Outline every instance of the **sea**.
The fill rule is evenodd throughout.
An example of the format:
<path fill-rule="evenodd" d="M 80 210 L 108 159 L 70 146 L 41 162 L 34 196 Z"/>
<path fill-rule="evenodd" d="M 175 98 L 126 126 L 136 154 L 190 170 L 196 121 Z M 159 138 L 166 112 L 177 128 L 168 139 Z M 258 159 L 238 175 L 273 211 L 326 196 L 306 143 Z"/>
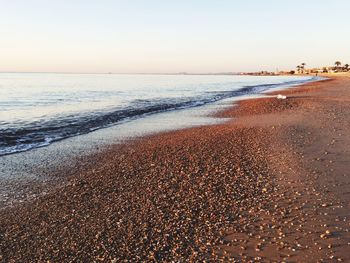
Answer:
<path fill-rule="evenodd" d="M 164 112 L 172 112 L 199 107 L 212 104 L 222 100 L 244 96 L 252 96 L 317 80 L 316 76 L 258 76 L 236 75 L 203 75 L 111 74 L 68 74 L 46 73 L 0 73 L 0 156 L 26 151 L 36 148 L 47 146 L 55 142 L 71 137 L 90 133 L 97 130 L 128 122 Z"/>

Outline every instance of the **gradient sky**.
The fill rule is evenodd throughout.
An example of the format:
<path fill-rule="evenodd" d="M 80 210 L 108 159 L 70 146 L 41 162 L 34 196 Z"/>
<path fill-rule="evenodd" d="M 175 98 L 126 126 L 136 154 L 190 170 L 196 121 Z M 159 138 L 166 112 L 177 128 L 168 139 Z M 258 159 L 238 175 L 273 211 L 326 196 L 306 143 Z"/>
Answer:
<path fill-rule="evenodd" d="M 150 72 L 222 72 L 285 69 L 295 68 L 298 63 L 306 62 L 309 67 L 333 64 L 336 59 L 350 64 L 350 0 L 249 0 L 245 1 L 225 0 L 106 0 L 0 0 L 0 71 L 59 72 L 117 72 L 121 73 Z"/>

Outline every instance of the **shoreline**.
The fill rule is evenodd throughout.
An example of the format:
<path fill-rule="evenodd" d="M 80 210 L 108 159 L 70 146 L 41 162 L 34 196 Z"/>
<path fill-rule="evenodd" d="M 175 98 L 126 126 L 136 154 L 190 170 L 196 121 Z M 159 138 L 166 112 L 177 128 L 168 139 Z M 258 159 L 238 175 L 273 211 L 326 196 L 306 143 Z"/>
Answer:
<path fill-rule="evenodd" d="M 179 109 L 147 116 L 143 118 L 139 118 L 129 122 L 125 122 L 89 133 L 71 137 L 52 143 L 45 147 L 41 147 L 22 152 L 0 156 L 0 209 L 6 206 L 34 199 L 41 195 L 41 192 L 47 192 L 47 188 L 58 187 L 64 183 L 66 177 L 79 173 L 80 166 L 86 166 L 86 164 L 79 165 L 80 156 L 92 156 L 97 153 L 116 144 L 123 144 L 134 139 L 139 139 L 145 136 L 160 134 L 166 132 L 179 130 L 193 127 L 210 125 L 223 123 L 227 120 L 218 117 L 216 113 L 223 111 L 242 100 L 262 97 L 266 96 L 266 92 L 255 95 L 247 95 L 237 96 L 221 100 L 201 106 L 183 109 Z M 280 91 L 291 88 L 296 85 L 294 82 L 306 83 L 316 81 L 312 79 L 287 82 L 292 86 L 286 86 L 287 81 L 282 84 L 273 84 L 281 87 L 273 89 Z M 260 85 L 242 87 L 242 89 L 249 88 L 258 87 Z M 62 177 L 60 174 L 66 174 Z M 181 122 L 177 121 L 181 118 Z"/>
<path fill-rule="evenodd" d="M 342 81 L 350 81 L 335 77 L 332 81 L 311 83 L 277 92 L 288 94 L 287 100 L 281 101 L 274 98 L 262 98 L 239 102 L 239 107 L 234 107 L 218 115 L 236 118 L 228 123 L 186 129 L 148 136 L 120 146 L 115 146 L 95 155 L 95 164 L 88 158 L 81 161 L 92 164 L 89 169 L 70 179 L 67 185 L 42 198 L 11 208 L 2 210 L 0 232 L 4 239 L 0 244 L 2 260 L 70 260 L 79 259 L 112 260 L 132 259 L 165 260 L 185 258 L 195 260 L 210 258 L 234 257 L 239 260 L 252 260 L 258 256 L 262 259 L 295 260 L 306 258 L 315 259 L 315 252 L 319 258 L 335 257 L 347 261 L 344 252 L 348 245 L 345 238 L 338 240 L 339 235 L 346 235 L 329 223 L 323 223 L 329 227 L 318 226 L 313 233 L 311 227 L 304 231 L 295 227 L 298 223 L 307 225 L 319 219 L 318 214 L 335 206 L 321 203 L 312 194 L 316 192 L 327 200 L 327 193 L 318 193 L 313 172 L 304 180 L 310 190 L 313 186 L 316 190 L 308 192 L 298 171 L 288 168 L 297 167 L 308 175 L 309 166 L 303 163 L 313 152 L 301 156 L 294 153 L 308 148 L 304 144 L 300 145 L 301 140 L 312 140 L 312 138 L 300 138 L 296 136 L 309 132 L 303 123 L 298 123 L 308 114 L 312 114 L 312 107 L 319 107 L 312 94 L 323 92 L 314 87 L 325 89 Z M 327 234 L 319 241 L 313 241 L 323 235 L 324 228 L 331 228 L 331 234 Z M 301 219 L 305 209 L 314 213 Z M 303 240 L 307 236 L 305 242 L 294 244 L 291 240 Z M 313 204 L 302 204 L 308 196 Z M 330 241 L 337 246 L 326 247 Z M 322 176 L 317 173 L 317 180 L 322 181 Z M 269 226 L 269 222 L 274 222 L 275 227 Z M 294 135 L 289 134 L 292 125 Z M 317 213 L 312 209 L 317 205 Z M 338 227 L 347 228 L 339 223 Z M 288 227 L 283 225 L 286 219 Z M 348 116 L 342 113 L 344 119 Z"/>
<path fill-rule="evenodd" d="M 6 131 L 0 134 L 6 138 L 11 136 L 11 140 L 18 141 L 18 143 L 8 142 L 4 141 L 0 151 L 0 157 L 46 147 L 67 139 L 89 134 L 96 131 L 122 125 L 152 116 L 162 114 L 185 111 L 196 111 L 195 108 L 201 108 L 210 107 L 226 100 L 230 101 L 239 100 L 245 96 L 253 96 L 263 94 L 272 89 L 278 90 L 305 83 L 317 81 L 317 77 L 309 76 L 300 76 L 299 79 L 281 79 L 276 83 L 269 78 L 270 83 L 263 84 L 253 83 L 248 85 L 249 81 L 244 85 L 240 85 L 237 88 L 233 82 L 233 90 L 217 92 L 216 96 L 206 96 L 205 98 L 193 97 L 191 101 L 173 102 L 175 101 L 165 102 L 159 102 L 154 105 L 144 107 L 140 105 L 130 109 L 122 108 L 119 110 L 101 110 L 102 114 L 96 114 L 98 118 L 93 118 L 94 114 L 86 114 L 92 119 L 89 121 L 81 120 L 78 118 L 74 119 L 74 125 L 66 125 L 63 133 L 59 127 L 65 122 L 56 124 L 58 120 L 49 116 L 45 120 L 45 126 L 39 123 L 34 126 L 24 124 L 30 120 L 22 119 L 24 127 L 21 131 L 22 135 L 11 135 L 18 133 L 18 127 L 12 126 L 6 127 Z M 191 122 L 189 121 L 187 126 L 192 127 Z M 67 118 L 66 122 L 73 122 Z M 31 129 L 36 130 L 36 132 L 31 132 Z M 179 124 L 178 129 L 183 128 Z M 119 130 L 115 133 L 121 133 Z M 51 127 L 49 130 L 46 126 Z M 203 125 L 207 124 L 203 121 Z"/>

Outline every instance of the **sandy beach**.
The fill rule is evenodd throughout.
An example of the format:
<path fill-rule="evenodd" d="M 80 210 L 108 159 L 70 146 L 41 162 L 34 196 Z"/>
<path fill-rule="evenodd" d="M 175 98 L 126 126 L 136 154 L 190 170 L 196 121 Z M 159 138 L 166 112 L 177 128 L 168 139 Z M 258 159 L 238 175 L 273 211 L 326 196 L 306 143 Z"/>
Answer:
<path fill-rule="evenodd" d="M 63 186 L 53 188 L 45 195 L 24 203 L 2 209 L 0 216 L 0 262 L 156 262 L 187 261 L 288 262 L 350 262 L 350 223 L 349 219 L 350 147 L 350 74 L 331 75 L 329 80 L 311 83 L 291 89 L 277 92 L 287 96 L 287 100 L 278 100 L 274 97 L 241 101 L 238 105 L 218 114 L 218 116 L 232 118 L 224 124 L 205 126 L 147 136 L 122 145 L 115 145 L 93 155 L 79 158 L 79 167 L 72 176 L 70 171 L 61 170 L 53 172 L 55 177 L 70 174 Z"/>

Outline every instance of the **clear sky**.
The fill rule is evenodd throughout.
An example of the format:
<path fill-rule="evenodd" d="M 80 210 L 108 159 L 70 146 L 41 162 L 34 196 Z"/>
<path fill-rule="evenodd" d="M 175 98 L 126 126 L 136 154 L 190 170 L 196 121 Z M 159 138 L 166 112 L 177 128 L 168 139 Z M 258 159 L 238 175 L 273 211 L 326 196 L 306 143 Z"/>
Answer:
<path fill-rule="evenodd" d="M 207 0 L 0 0 L 0 71 L 109 72 L 129 73 L 142 72 L 219 72 L 288 69 L 293 68 L 299 63 L 305 62 L 309 67 L 333 64 L 336 59 L 350 64 L 350 0 L 344 0 Z"/>

